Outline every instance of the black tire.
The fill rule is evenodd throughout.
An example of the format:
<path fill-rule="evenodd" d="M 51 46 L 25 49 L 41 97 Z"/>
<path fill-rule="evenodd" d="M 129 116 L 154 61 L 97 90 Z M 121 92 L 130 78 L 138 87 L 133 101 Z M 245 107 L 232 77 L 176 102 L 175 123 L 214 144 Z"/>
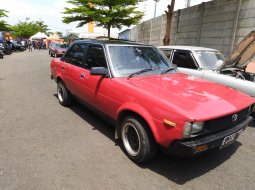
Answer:
<path fill-rule="evenodd" d="M 57 94 L 59 101 L 60 104 L 66 107 L 70 106 L 72 103 L 72 96 L 66 87 L 63 81 L 59 81 L 57 84 Z"/>
<path fill-rule="evenodd" d="M 143 120 L 138 117 L 134 116 L 127 116 L 123 121 L 121 125 L 121 137 L 123 146 L 126 153 L 129 158 L 136 163 L 140 163 L 148 161 L 154 158 L 156 154 L 157 150 L 157 147 L 154 139 L 152 134 L 147 125 Z"/>

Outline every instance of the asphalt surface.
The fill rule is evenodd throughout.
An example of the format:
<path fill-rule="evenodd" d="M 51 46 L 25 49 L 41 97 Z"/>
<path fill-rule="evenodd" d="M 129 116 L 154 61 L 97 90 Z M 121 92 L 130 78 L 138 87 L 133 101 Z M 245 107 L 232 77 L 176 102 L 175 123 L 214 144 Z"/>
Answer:
<path fill-rule="evenodd" d="M 129 160 L 115 140 L 113 127 L 108 124 L 86 108 L 77 104 L 70 108 L 61 107 L 56 97 L 56 83 L 50 79 L 49 63 L 51 59 L 46 50 L 36 50 L 32 52 L 15 53 L 0 60 L 0 190 L 6 190 L 30 190 L 39 189 L 43 190 L 74 189 L 107 189 L 111 190 L 128 189 L 150 190 L 159 189 L 204 190 L 219 190 L 217 189 L 236 190 L 242 189 L 249 190 L 255 190 L 255 128 L 248 127 L 235 143 L 225 149 L 212 151 L 195 158 L 175 158 L 160 152 L 154 160 L 146 164 L 138 165 Z"/>

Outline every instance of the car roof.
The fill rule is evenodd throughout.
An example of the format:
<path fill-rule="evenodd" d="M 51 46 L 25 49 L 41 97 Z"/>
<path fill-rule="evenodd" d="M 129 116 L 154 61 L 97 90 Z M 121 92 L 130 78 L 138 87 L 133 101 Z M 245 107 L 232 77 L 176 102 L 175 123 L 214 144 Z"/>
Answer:
<path fill-rule="evenodd" d="M 151 45 L 140 43 L 129 41 L 122 40 L 118 39 L 102 40 L 96 40 L 92 39 L 94 40 L 78 40 L 74 41 L 75 44 L 80 43 L 90 43 L 106 45 L 109 44 L 114 44 L 118 45 L 116 44 L 125 45 L 136 45 L 151 46 Z"/>
<path fill-rule="evenodd" d="M 172 49 L 184 50 L 197 51 L 201 51 L 205 50 L 210 51 L 218 51 L 218 50 L 210 48 L 201 47 L 195 46 L 181 46 L 173 45 L 171 46 L 158 46 L 159 49 L 169 49 L 167 48 Z"/>

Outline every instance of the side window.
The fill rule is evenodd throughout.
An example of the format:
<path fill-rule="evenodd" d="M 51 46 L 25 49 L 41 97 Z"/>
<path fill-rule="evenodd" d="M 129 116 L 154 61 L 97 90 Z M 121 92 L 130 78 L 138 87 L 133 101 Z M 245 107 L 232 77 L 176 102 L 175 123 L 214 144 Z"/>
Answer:
<path fill-rule="evenodd" d="M 85 63 L 86 68 L 89 69 L 92 67 L 107 67 L 104 51 L 103 47 L 100 45 L 90 45 L 88 49 Z"/>
<path fill-rule="evenodd" d="M 197 69 L 197 67 L 192 56 L 190 51 L 182 50 L 175 50 L 174 53 L 173 60 L 172 62 L 179 67 L 194 69 Z"/>
<path fill-rule="evenodd" d="M 65 56 L 64 61 L 68 63 L 72 64 L 76 66 L 83 67 L 84 65 L 84 56 L 87 50 L 88 45 L 86 44 L 74 44 L 71 49 Z"/>
<path fill-rule="evenodd" d="M 172 51 L 174 50 L 169 50 L 163 49 L 165 50 L 161 50 L 165 55 L 169 60 L 171 57 Z"/>

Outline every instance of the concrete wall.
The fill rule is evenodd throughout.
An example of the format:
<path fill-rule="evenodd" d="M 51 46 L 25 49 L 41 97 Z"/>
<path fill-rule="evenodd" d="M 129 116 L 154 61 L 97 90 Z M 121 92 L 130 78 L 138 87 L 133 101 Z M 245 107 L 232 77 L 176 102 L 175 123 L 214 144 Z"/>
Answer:
<path fill-rule="evenodd" d="M 216 0 L 204 3 L 199 5 L 180 10 L 174 12 L 170 37 L 171 39 L 171 45 L 188 45 L 201 46 L 219 49 L 224 55 L 228 55 L 236 44 L 246 35 L 251 31 L 255 29 L 255 0 Z M 154 45 L 163 45 L 163 40 L 165 35 L 166 25 L 166 14 L 144 22 L 131 29 L 131 40 Z"/>

